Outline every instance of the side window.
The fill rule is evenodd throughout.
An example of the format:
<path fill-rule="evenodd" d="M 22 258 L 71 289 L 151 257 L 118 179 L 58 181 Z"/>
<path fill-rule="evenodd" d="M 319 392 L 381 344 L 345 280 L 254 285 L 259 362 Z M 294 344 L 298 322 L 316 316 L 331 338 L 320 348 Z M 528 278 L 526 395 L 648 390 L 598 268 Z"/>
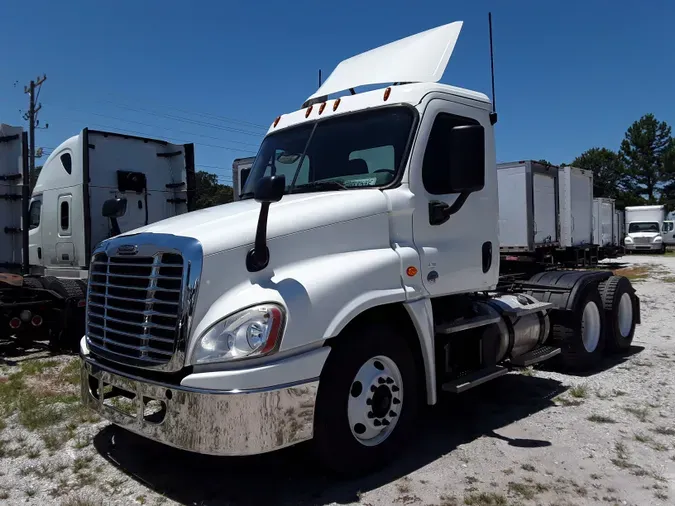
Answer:
<path fill-rule="evenodd" d="M 72 170 L 72 158 L 70 154 L 71 153 L 65 153 L 60 156 L 60 160 L 64 169 L 65 169 L 68 174 L 71 174 Z"/>
<path fill-rule="evenodd" d="M 448 172 L 454 169 L 450 165 L 450 132 L 455 126 L 474 125 L 480 124 L 475 120 L 447 113 L 439 113 L 435 118 L 428 141 L 423 162 L 422 175 L 424 186 L 427 192 L 433 195 L 441 195 L 450 193 Z"/>
<path fill-rule="evenodd" d="M 29 214 L 29 229 L 33 229 L 38 228 L 40 224 L 41 206 L 41 200 L 33 200 L 30 205 Z"/>
<path fill-rule="evenodd" d="M 61 230 L 65 231 L 69 229 L 69 203 L 66 201 L 62 201 L 60 205 L 60 224 Z"/>

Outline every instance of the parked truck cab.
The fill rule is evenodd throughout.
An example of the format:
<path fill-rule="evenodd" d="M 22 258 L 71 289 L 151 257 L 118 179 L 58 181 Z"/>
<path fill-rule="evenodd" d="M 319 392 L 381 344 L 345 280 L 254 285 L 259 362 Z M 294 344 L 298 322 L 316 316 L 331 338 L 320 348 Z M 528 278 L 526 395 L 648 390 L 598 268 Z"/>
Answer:
<path fill-rule="evenodd" d="M 252 165 L 240 201 L 171 218 L 103 241 L 93 253 L 89 281 L 86 333 L 81 344 L 82 401 L 114 423 L 156 441 L 190 451 L 219 455 L 243 455 L 267 452 L 308 440 L 323 464 L 341 472 L 360 472 L 385 463 L 411 435 L 419 405 L 436 403 L 441 389 L 456 394 L 519 368 L 557 356 L 567 367 L 586 368 L 596 364 L 606 349 L 627 349 L 639 318 L 639 302 L 628 279 L 607 272 L 543 271 L 531 278 L 500 275 L 499 206 L 493 125 L 497 119 L 485 94 L 438 83 L 460 32 L 461 23 L 451 23 L 344 60 L 299 110 L 275 118 Z M 346 90 L 382 83 L 396 83 L 360 94 Z"/>
<path fill-rule="evenodd" d="M 26 137 L 21 128 L 12 128 L 2 125 L 0 129 L 0 181 L 9 181 L 11 191 L 3 200 L 5 213 L 0 213 L 0 225 L 9 238 L 0 244 L 0 265 L 10 271 L 0 283 L 0 338 L 11 337 L 30 341 L 48 339 L 75 350 L 84 331 L 84 305 L 92 251 L 98 243 L 113 236 L 190 210 L 194 196 L 194 150 L 192 144 L 178 145 L 159 140 L 87 129 L 61 143 L 45 161 L 30 196 Z M 105 215 L 104 206 L 114 202 L 115 216 Z"/>
<path fill-rule="evenodd" d="M 649 205 L 647 206 L 630 206 L 625 208 L 625 221 L 627 229 L 627 233 L 624 241 L 626 250 L 630 252 L 641 251 L 653 251 L 661 253 L 665 253 L 666 247 L 662 230 L 664 229 L 664 221 L 666 213 L 664 205 Z"/>

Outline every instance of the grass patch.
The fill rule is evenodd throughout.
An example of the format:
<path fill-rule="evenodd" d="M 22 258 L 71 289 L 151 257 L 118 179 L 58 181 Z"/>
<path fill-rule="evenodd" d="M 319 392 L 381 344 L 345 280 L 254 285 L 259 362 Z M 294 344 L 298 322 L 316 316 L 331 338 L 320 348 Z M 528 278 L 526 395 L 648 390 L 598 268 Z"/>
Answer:
<path fill-rule="evenodd" d="M 85 456 L 83 457 L 77 457 L 73 463 L 72 469 L 74 473 L 80 472 L 86 469 L 93 460 L 93 456 Z"/>
<path fill-rule="evenodd" d="M 647 417 L 649 413 L 649 408 L 647 407 L 640 408 L 634 407 L 628 407 L 622 408 L 627 412 L 633 414 L 639 421 L 643 422 L 647 422 Z"/>
<path fill-rule="evenodd" d="M 675 429 L 668 427 L 660 426 L 650 429 L 654 432 L 661 435 L 670 436 L 675 436 Z"/>
<path fill-rule="evenodd" d="M 587 388 L 583 385 L 579 385 L 569 389 L 569 392 L 571 396 L 578 399 L 585 398 L 588 396 L 588 392 Z"/>
<path fill-rule="evenodd" d="M 0 500 L 5 500 L 9 498 L 10 496 L 9 492 L 7 490 L 3 489 L 1 489 L 0 492 Z"/>
<path fill-rule="evenodd" d="M 666 283 L 675 283 L 675 276 L 666 276 L 668 277 L 661 278 L 661 282 L 662 281 Z"/>
<path fill-rule="evenodd" d="M 59 380 L 67 384 L 71 385 L 76 386 L 80 384 L 80 364 L 78 359 L 75 359 L 70 362 L 63 368 L 59 374 Z"/>
<path fill-rule="evenodd" d="M 54 452 L 61 449 L 65 443 L 71 439 L 74 431 L 67 427 L 66 430 L 51 430 L 47 432 L 44 432 L 41 436 L 47 450 L 51 452 Z"/>
<path fill-rule="evenodd" d="M 521 369 L 520 372 L 521 375 L 529 376 L 533 376 L 534 374 L 534 369 L 532 366 L 528 366 L 528 367 Z"/>
<path fill-rule="evenodd" d="M 531 472 L 535 472 L 536 470 L 535 466 L 531 465 L 533 464 L 526 463 L 521 465 L 521 469 Z"/>
<path fill-rule="evenodd" d="M 597 423 L 605 423 L 607 424 L 612 423 L 616 423 L 616 421 L 610 417 L 609 416 L 594 414 L 588 417 L 587 420 Z"/>
<path fill-rule="evenodd" d="M 404 494 L 408 494 L 411 490 L 410 478 L 408 477 L 403 477 L 396 485 L 396 487 L 399 493 Z"/>
<path fill-rule="evenodd" d="M 41 374 L 50 369 L 57 367 L 60 363 L 56 360 L 34 360 L 22 362 L 21 367 L 21 371 L 25 374 L 30 376 L 37 375 Z"/>
<path fill-rule="evenodd" d="M 669 498 L 668 494 L 665 493 L 661 491 L 658 491 L 654 493 L 654 494 L 657 499 L 664 500 L 664 501 L 668 499 Z"/>
<path fill-rule="evenodd" d="M 616 276 L 623 276 L 627 278 L 632 281 L 638 281 L 647 279 L 649 275 L 649 267 L 645 266 L 633 266 L 631 267 L 623 268 L 615 270 L 613 273 Z"/>
<path fill-rule="evenodd" d="M 554 399 L 562 406 L 568 407 L 573 406 L 578 406 L 580 405 L 584 402 L 578 399 L 572 399 L 562 395 L 559 396 Z"/>
<path fill-rule="evenodd" d="M 474 493 L 464 496 L 464 504 L 468 506 L 507 506 L 507 499 L 503 495 L 491 492 L 482 492 L 480 493 Z"/>
<path fill-rule="evenodd" d="M 510 491 L 526 499 L 530 500 L 535 498 L 537 494 L 547 491 L 550 488 L 546 485 L 541 483 L 528 484 L 515 482 L 509 482 L 508 487 Z"/>
<path fill-rule="evenodd" d="M 55 406 L 46 402 L 31 391 L 25 390 L 18 401 L 17 406 L 19 413 L 18 419 L 23 426 L 30 430 L 43 429 L 54 425 L 60 422 L 64 419 L 63 413 Z"/>
<path fill-rule="evenodd" d="M 61 502 L 61 506 L 98 506 L 102 504 L 101 502 L 97 502 L 93 500 L 79 497 L 70 498 Z"/>

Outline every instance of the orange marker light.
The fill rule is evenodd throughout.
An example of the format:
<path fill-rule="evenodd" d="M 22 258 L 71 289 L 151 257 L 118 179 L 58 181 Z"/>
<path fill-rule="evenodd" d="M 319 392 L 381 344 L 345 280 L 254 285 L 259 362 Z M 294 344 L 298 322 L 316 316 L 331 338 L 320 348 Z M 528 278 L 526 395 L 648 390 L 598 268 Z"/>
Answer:
<path fill-rule="evenodd" d="M 305 115 L 306 119 L 310 114 L 313 108 L 313 107 L 311 104 L 306 111 Z"/>
<path fill-rule="evenodd" d="M 325 102 L 321 104 L 319 110 L 319 114 L 320 116 L 323 112 L 326 106 L 326 102 Z"/>
<path fill-rule="evenodd" d="M 336 111 L 341 101 L 341 99 L 339 98 L 337 99 L 336 99 L 333 105 L 333 111 Z"/>
<path fill-rule="evenodd" d="M 414 277 L 418 272 L 418 270 L 417 268 L 413 266 L 409 266 L 406 270 L 406 274 L 410 277 Z"/>
<path fill-rule="evenodd" d="M 384 101 L 387 101 L 390 95 L 391 91 L 391 87 L 389 87 L 385 89 L 384 94 Z"/>
<path fill-rule="evenodd" d="M 278 116 L 275 120 L 273 124 L 273 127 L 276 127 L 280 120 L 281 116 Z"/>

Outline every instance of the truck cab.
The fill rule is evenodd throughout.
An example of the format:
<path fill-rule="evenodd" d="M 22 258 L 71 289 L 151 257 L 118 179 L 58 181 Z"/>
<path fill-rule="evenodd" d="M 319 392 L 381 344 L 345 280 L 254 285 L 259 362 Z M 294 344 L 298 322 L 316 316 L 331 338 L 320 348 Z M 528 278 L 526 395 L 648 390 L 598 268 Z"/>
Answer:
<path fill-rule="evenodd" d="M 663 253 L 666 251 L 666 244 L 663 234 L 665 214 L 665 205 L 649 205 L 647 206 L 630 206 L 625 208 L 625 220 L 627 229 L 627 233 L 624 241 L 626 251 L 630 252 L 643 251 L 652 251 Z"/>
<path fill-rule="evenodd" d="M 457 394 L 516 369 L 557 357 L 568 367 L 583 369 L 598 363 L 605 350 L 627 349 L 639 320 L 639 301 L 628 279 L 605 272 L 557 271 L 546 268 L 531 278 L 500 273 L 499 242 L 499 206 L 493 125 L 497 118 L 486 95 L 439 83 L 463 24 L 456 21 L 344 60 L 300 109 L 275 118 L 252 165 L 240 201 L 171 218 L 103 241 L 93 253 L 87 305 L 87 330 L 80 344 L 83 403 L 114 423 L 156 441 L 198 453 L 230 456 L 264 453 L 309 440 L 322 463 L 339 472 L 361 472 L 386 463 L 411 434 L 420 404 L 436 404 L 440 391 Z M 356 87 L 384 84 L 381 88 L 356 94 Z M 124 410 L 113 399 L 126 399 Z"/>

